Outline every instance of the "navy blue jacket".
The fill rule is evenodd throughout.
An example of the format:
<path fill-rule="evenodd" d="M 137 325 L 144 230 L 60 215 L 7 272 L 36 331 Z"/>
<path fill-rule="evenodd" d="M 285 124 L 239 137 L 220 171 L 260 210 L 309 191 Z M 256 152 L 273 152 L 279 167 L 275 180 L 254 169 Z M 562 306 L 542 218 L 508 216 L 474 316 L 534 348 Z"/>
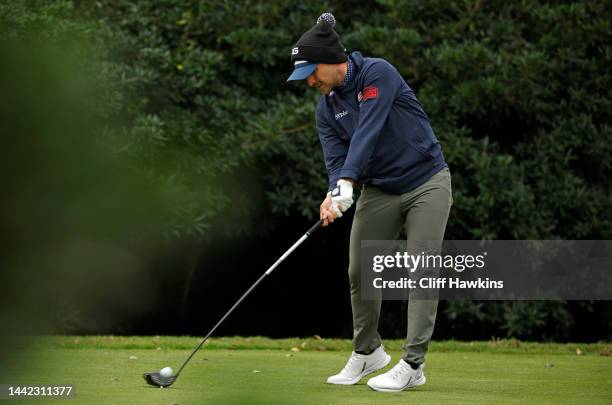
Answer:
<path fill-rule="evenodd" d="M 349 56 L 355 65 L 356 73 L 353 79 L 343 87 L 336 88 L 329 94 L 321 97 L 317 107 L 316 120 L 329 178 L 329 190 L 333 190 L 339 178 L 349 178 L 360 183 L 377 187 L 389 193 L 400 194 L 412 190 L 425 182 L 444 167 L 448 167 L 427 116 L 412 90 L 393 66 L 383 59 L 363 57 L 360 52 L 353 52 Z"/>

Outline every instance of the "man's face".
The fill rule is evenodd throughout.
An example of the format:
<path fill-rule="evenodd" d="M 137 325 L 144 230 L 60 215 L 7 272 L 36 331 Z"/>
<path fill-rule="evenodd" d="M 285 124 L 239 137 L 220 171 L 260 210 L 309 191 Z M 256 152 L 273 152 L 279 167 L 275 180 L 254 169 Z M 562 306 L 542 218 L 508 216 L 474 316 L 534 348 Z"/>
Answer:
<path fill-rule="evenodd" d="M 341 84 L 344 78 L 338 64 L 327 64 L 319 63 L 313 73 L 306 78 L 307 82 L 310 87 L 315 87 L 323 94 L 328 94 L 335 87 Z"/>

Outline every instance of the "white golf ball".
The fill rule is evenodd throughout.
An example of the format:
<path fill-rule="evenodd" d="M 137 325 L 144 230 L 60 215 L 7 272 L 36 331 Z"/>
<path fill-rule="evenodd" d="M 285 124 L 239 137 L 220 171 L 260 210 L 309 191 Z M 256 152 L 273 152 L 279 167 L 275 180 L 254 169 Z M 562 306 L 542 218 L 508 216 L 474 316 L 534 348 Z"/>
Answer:
<path fill-rule="evenodd" d="M 160 374 L 162 377 L 169 377 L 173 375 L 173 371 L 171 367 L 163 367 L 165 368 L 161 369 Z"/>

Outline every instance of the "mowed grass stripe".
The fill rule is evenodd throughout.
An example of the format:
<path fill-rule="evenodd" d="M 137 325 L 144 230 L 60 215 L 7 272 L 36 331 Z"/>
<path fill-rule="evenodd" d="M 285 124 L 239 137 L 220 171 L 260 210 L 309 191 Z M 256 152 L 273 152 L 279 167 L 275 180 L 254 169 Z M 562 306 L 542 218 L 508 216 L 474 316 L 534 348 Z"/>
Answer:
<path fill-rule="evenodd" d="M 194 348 L 200 341 L 201 337 L 151 336 L 38 336 L 29 338 L 21 342 L 22 346 L 43 346 L 51 348 L 74 349 L 83 349 L 90 348 L 115 350 L 138 349 L 163 350 L 186 350 Z M 430 347 L 431 352 L 486 352 L 516 354 L 563 354 L 612 356 L 612 344 L 603 342 L 597 343 L 547 343 L 525 342 L 514 339 L 495 339 L 497 340 L 464 342 L 451 340 L 445 341 L 432 341 Z M 351 350 L 351 341 L 347 339 L 327 339 L 318 337 L 278 339 L 255 336 L 256 337 L 217 337 L 209 339 L 204 346 L 210 349 L 246 350 L 288 350 L 311 351 L 341 351 L 345 352 Z M 401 350 L 404 340 L 384 340 L 385 347 L 391 350 Z"/>

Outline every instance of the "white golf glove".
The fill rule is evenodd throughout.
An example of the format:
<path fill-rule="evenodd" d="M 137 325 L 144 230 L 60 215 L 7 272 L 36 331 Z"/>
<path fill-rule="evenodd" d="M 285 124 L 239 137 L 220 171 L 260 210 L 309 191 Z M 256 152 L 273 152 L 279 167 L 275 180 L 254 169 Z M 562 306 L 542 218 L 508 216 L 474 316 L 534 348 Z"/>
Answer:
<path fill-rule="evenodd" d="M 331 193 L 332 201 L 332 209 L 334 213 L 338 218 L 342 216 L 342 213 L 349 209 L 353 203 L 353 187 L 351 182 L 343 179 L 337 180 L 337 186 L 333 189 Z"/>

